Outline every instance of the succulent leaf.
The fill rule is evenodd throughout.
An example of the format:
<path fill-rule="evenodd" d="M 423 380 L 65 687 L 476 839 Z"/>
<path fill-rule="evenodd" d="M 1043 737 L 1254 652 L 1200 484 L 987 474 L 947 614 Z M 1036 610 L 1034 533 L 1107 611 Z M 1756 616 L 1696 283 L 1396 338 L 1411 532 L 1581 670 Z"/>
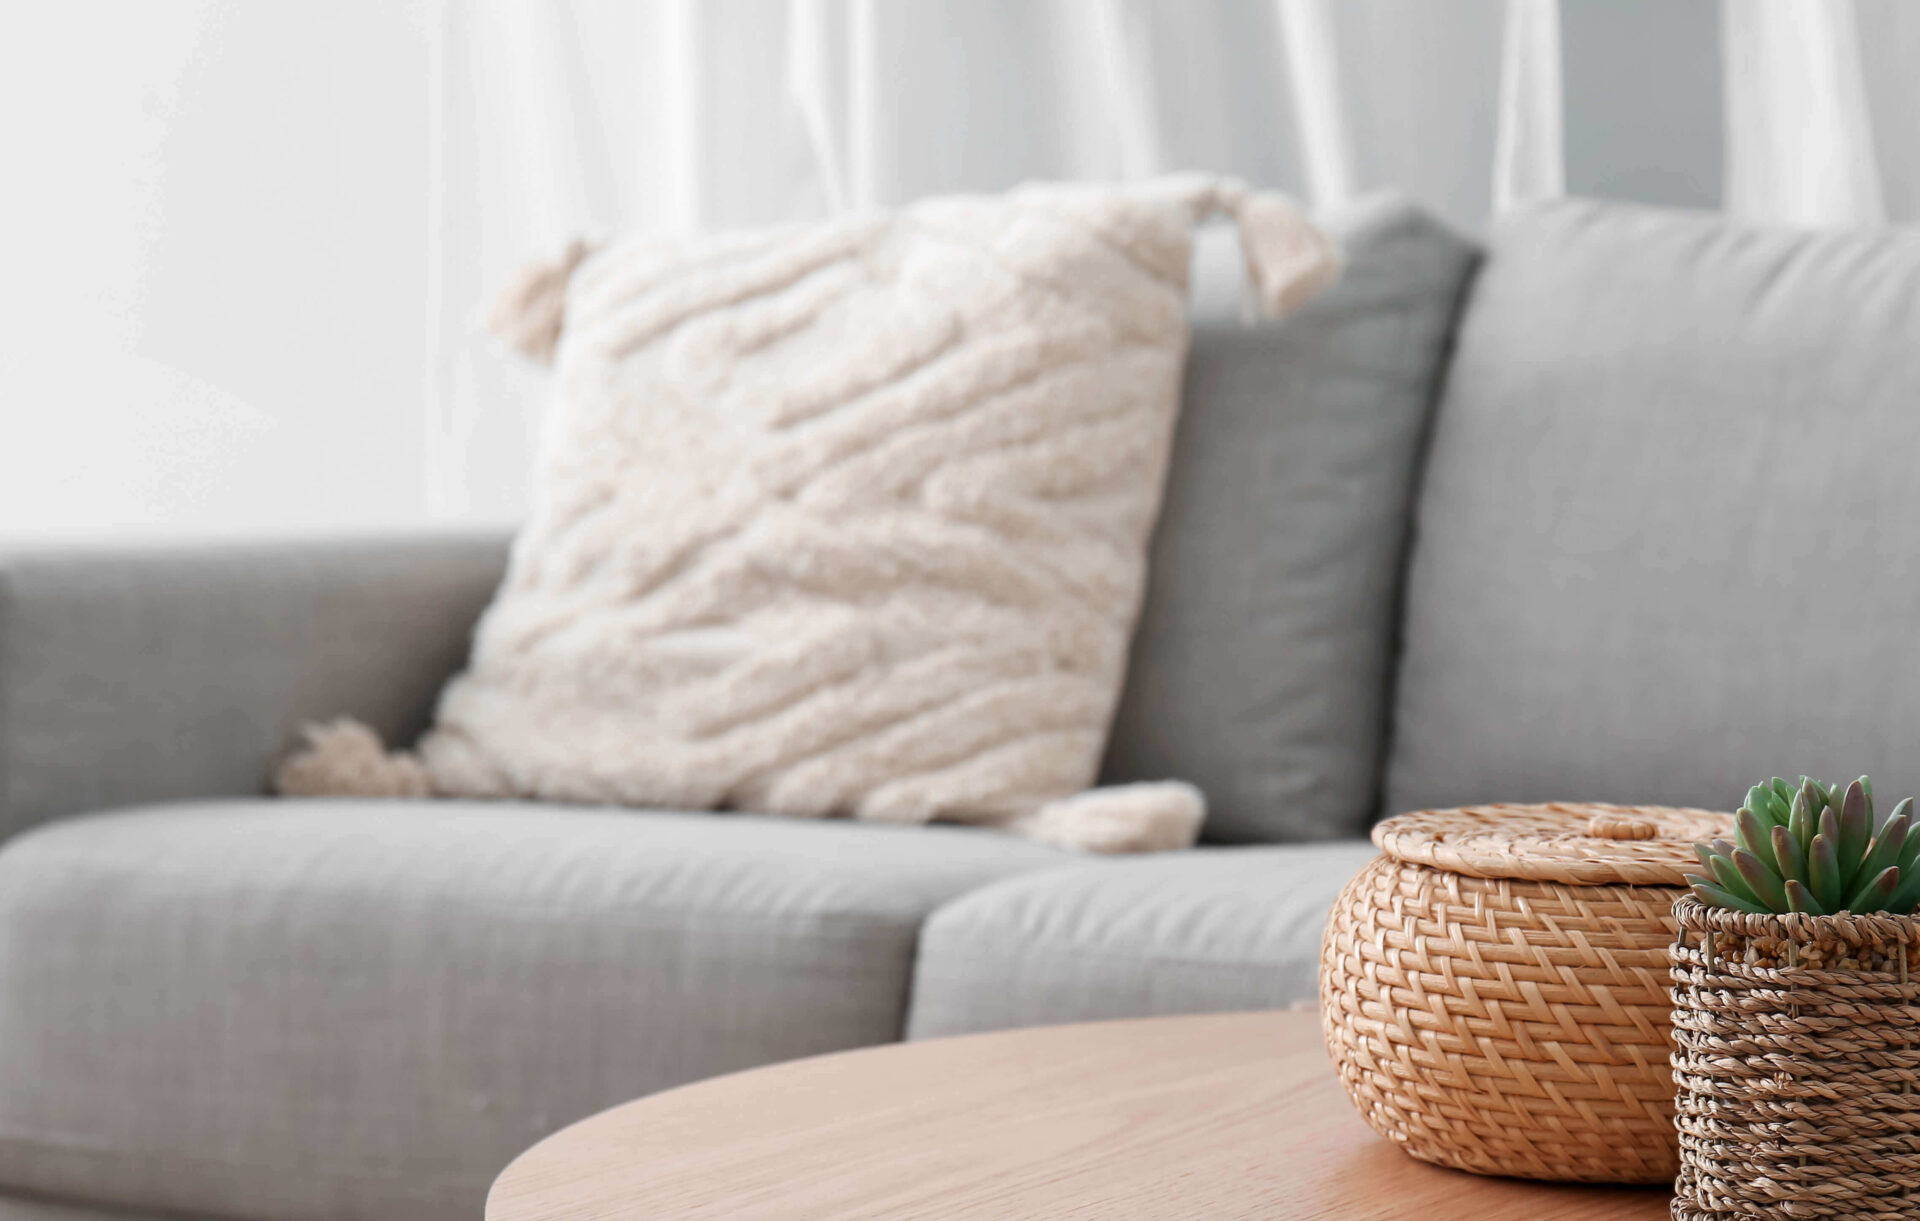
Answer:
<path fill-rule="evenodd" d="M 1779 865 L 1774 854 L 1769 833 L 1770 825 L 1762 820 L 1751 808 L 1744 807 L 1735 813 L 1738 845 L 1752 852 L 1769 871 L 1779 874 Z"/>
<path fill-rule="evenodd" d="M 1828 803 L 1830 792 L 1826 786 L 1808 776 L 1802 775 L 1799 781 L 1800 790 L 1807 795 L 1810 811 L 1815 817 Z"/>
<path fill-rule="evenodd" d="M 1866 880 L 1861 874 L 1871 839 L 1871 816 L 1863 793 L 1856 802 L 1855 797 L 1860 791 L 1857 783 L 1849 789 L 1838 819 L 1837 855 L 1841 868 L 1843 889 L 1851 891 L 1859 882 Z"/>
<path fill-rule="evenodd" d="M 1816 915 L 1828 914 L 1811 895 L 1805 885 L 1798 879 L 1788 879 L 1784 884 L 1790 911 Z M 1695 891 L 1699 892 L 1700 888 L 1696 886 Z"/>
<path fill-rule="evenodd" d="M 1796 878 L 1804 881 L 1808 875 L 1804 850 L 1797 839 L 1785 827 L 1777 827 L 1772 832 L 1773 846 L 1781 866 L 1781 874 L 1784 879 Z"/>
<path fill-rule="evenodd" d="M 1888 819 L 1870 845 L 1862 869 L 1862 874 L 1869 878 L 1876 876 L 1887 867 L 1899 867 L 1910 831 L 1910 816 L 1902 812 Z"/>
<path fill-rule="evenodd" d="M 1735 896 L 1709 881 L 1696 875 L 1688 875 L 1691 887 L 1696 896 L 1707 905 L 1741 911 L 1764 914 L 1770 910 L 1755 902 Z"/>
<path fill-rule="evenodd" d="M 1862 821 L 1868 828 L 1872 827 L 1872 804 L 1870 794 L 1861 781 L 1857 780 L 1848 786 L 1843 795 L 1840 805 L 1840 816 L 1843 826 L 1851 818 L 1856 818 Z"/>
<path fill-rule="evenodd" d="M 1786 903 L 1782 878 L 1768 868 L 1754 853 L 1742 848 L 1735 851 L 1732 862 L 1749 895 L 1770 909 L 1777 911 Z"/>
<path fill-rule="evenodd" d="M 1898 866 L 1885 869 L 1862 882 L 1846 900 L 1841 910 L 1857 913 L 1881 911 L 1898 888 L 1900 873 Z"/>
<path fill-rule="evenodd" d="M 1920 870 L 1910 870 L 1903 868 L 1900 875 L 1900 880 L 1894 892 L 1880 909 L 1895 914 L 1907 914 L 1912 912 L 1916 905 L 1920 905 Z M 1911 839 L 1920 839 L 1920 835 L 1914 835 Z"/>
<path fill-rule="evenodd" d="M 1745 878 L 1734 860 L 1721 856 L 1715 856 L 1712 866 L 1713 878 L 1721 888 L 1744 899 L 1765 905 L 1764 897 L 1755 891 Z M 1741 854 L 1740 850 L 1735 850 L 1736 856 Z"/>
<path fill-rule="evenodd" d="M 1862 815 L 1870 812 L 1870 782 L 1865 776 L 1848 784 L 1841 794 L 1839 802 L 1843 814 L 1857 809 Z"/>
<path fill-rule="evenodd" d="M 1909 797 L 1896 804 L 1889 812 L 1882 824 L 1882 828 L 1896 817 L 1903 815 L 1911 816 L 1914 803 L 1913 798 Z"/>
<path fill-rule="evenodd" d="M 1803 850 L 1810 844 L 1814 831 L 1814 815 L 1805 792 L 1801 790 L 1795 794 L 1791 804 L 1788 829 Z"/>
<path fill-rule="evenodd" d="M 1808 851 L 1809 888 L 1813 896 L 1827 912 L 1837 910 L 1844 897 L 1837 860 L 1835 840 L 1824 834 L 1816 835 Z"/>

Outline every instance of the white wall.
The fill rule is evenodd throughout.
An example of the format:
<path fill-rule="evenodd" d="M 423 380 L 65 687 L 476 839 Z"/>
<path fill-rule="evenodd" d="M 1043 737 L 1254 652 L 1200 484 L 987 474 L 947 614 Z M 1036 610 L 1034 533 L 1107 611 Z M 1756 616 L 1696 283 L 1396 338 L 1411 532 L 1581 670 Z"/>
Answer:
<path fill-rule="evenodd" d="M 391 0 L 249 3 L 214 0 L 15 1 L 0 23 L 0 539 L 267 534 L 408 526 L 424 521 L 422 402 L 426 363 L 427 6 Z"/>

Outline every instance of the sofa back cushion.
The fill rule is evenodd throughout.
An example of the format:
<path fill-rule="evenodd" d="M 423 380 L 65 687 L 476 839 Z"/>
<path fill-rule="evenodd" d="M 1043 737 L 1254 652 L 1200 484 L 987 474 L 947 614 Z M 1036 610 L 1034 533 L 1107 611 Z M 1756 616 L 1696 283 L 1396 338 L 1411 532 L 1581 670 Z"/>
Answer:
<path fill-rule="evenodd" d="M 1234 252 L 1201 241 L 1194 284 L 1193 331 L 1167 488 L 1152 549 L 1148 588 L 1104 769 L 1109 782 L 1175 776 L 1194 780 L 1210 797 L 1204 837 L 1226 842 L 1314 839 L 1363 834 L 1377 806 L 1399 580 L 1415 469 L 1457 308 L 1477 254 L 1472 246 L 1403 200 L 1379 196 L 1327 221 L 1345 240 L 1348 267 L 1341 282 L 1283 323 L 1248 325 L 1238 318 Z"/>
<path fill-rule="evenodd" d="M 1871 772 L 1888 800 L 1920 789 L 1920 486 L 1920 231 L 1818 233 L 1742 227 L 1708 215 L 1565 201 L 1516 216 L 1497 227 L 1461 327 L 1418 507 L 1388 790 L 1391 810 L 1492 800 L 1585 799 L 1731 807 L 1757 778 L 1806 772 L 1834 780 Z"/>

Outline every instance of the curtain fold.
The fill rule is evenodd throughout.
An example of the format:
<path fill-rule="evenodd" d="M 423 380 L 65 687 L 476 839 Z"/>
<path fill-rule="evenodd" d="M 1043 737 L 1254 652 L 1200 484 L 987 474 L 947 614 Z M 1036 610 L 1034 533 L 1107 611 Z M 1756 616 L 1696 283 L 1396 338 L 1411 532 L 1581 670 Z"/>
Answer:
<path fill-rule="evenodd" d="M 1499 125 L 1493 172 L 1493 207 L 1496 214 L 1526 203 L 1561 196 L 1565 190 L 1564 121 L 1559 0 L 1507 0 L 1500 84 Z"/>
<path fill-rule="evenodd" d="M 1851 0 L 1722 0 L 1727 129 L 1726 206 L 1731 213 L 1750 219 L 1809 226 L 1880 223 L 1886 218 L 1855 5 Z"/>
<path fill-rule="evenodd" d="M 1307 196 L 1314 205 L 1321 207 L 1339 207 L 1354 196 L 1355 164 L 1333 15 L 1328 0 L 1274 0 L 1281 37 L 1281 52 L 1295 115 Z"/>
<path fill-rule="evenodd" d="M 429 0 L 437 26 L 429 105 L 435 131 L 429 216 L 434 344 L 426 413 L 432 505 L 441 516 L 509 520 L 519 513 L 539 421 L 539 382 L 475 333 L 476 309 L 520 261 L 552 252 L 570 235 L 618 230 L 668 233 L 799 220 L 953 191 L 998 190 L 1034 178 L 1127 179 L 1188 167 L 1229 172 L 1328 207 L 1376 188 L 1399 187 L 1470 231 L 1501 209 L 1564 192 L 1568 166 L 1633 157 L 1632 147 L 1568 144 L 1562 61 L 1583 51 L 1562 41 L 1560 0 L 649 0 Z M 1910 0 L 1723 0 L 1724 112 L 1693 125 L 1725 128 L 1725 206 L 1741 216 L 1792 224 L 1848 224 L 1920 217 L 1920 4 Z M 1581 8 L 1583 29 L 1608 12 Z"/>

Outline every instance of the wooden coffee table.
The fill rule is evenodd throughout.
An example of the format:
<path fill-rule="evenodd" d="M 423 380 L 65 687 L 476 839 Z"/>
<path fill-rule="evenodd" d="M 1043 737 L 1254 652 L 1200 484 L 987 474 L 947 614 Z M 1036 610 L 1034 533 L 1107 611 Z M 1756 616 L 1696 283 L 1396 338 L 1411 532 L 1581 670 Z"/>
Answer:
<path fill-rule="evenodd" d="M 977 1218 L 1048 1217 L 1413 1219 L 1420 1221 L 1648 1221 L 1669 1216 L 1667 1191 L 1544 1185 L 1479 1177 L 1416 1163 L 1363 1125 L 1340 1088 L 1323 1050 L 1316 1015 L 1261 1013 L 1155 1019 L 1042 1028 L 873 1048 L 781 1064 L 674 1089 L 611 1109 L 555 1134 L 521 1156 L 498 1177 L 487 1202 L 487 1221 L 607 1221 L 614 1218 Z"/>

